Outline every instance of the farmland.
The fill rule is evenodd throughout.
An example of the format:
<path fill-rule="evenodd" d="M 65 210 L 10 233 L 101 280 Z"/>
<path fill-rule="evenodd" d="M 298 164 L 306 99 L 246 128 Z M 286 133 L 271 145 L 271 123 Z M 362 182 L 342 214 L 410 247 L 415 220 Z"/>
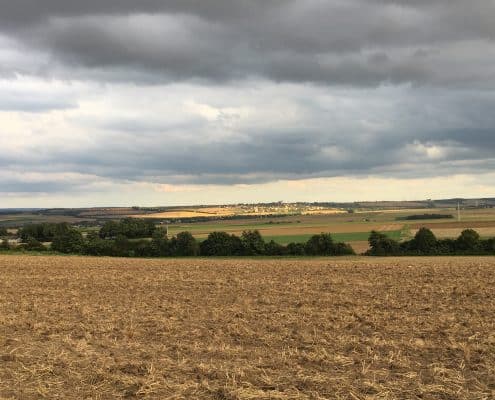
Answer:
<path fill-rule="evenodd" d="M 244 230 L 258 230 L 267 241 L 272 240 L 283 245 L 293 242 L 300 243 L 306 242 L 313 234 L 330 233 L 335 240 L 349 243 L 359 254 L 369 249 L 367 240 L 372 229 L 380 232 L 397 241 L 409 239 L 422 227 L 429 227 L 438 238 L 456 238 L 466 228 L 476 229 L 483 238 L 495 237 L 495 208 L 463 208 L 461 222 L 457 218 L 443 219 L 435 219 L 407 220 L 407 217 L 417 215 L 424 216 L 429 214 L 436 215 L 457 216 L 455 208 L 437 208 L 429 210 L 425 208 L 367 209 L 348 212 L 341 209 L 337 213 L 335 208 L 289 205 L 282 207 L 279 203 L 268 206 L 243 205 L 235 207 L 231 206 L 185 208 L 173 207 L 161 212 L 154 209 L 122 208 L 67 210 L 46 210 L 35 213 L 0 214 L 0 227 L 9 228 L 11 233 L 15 233 L 20 226 L 32 223 L 65 221 L 73 225 L 86 236 L 90 232 L 97 232 L 108 220 L 118 220 L 125 217 L 144 218 L 148 221 L 167 228 L 169 236 L 174 236 L 181 232 L 188 231 L 198 240 L 202 242 L 212 231 L 221 231 L 240 236 Z"/>
<path fill-rule="evenodd" d="M 432 399 L 487 399 L 495 397 L 495 257 L 437 258 L 249 259 L 179 259 L 155 260 L 67 257 L 0 256 L 0 398 L 11 399 L 67 398 L 216 399 L 387 399 L 411 398 Z"/>
<path fill-rule="evenodd" d="M 323 232 L 331 233 L 336 240 L 350 243 L 359 252 L 365 251 L 367 247 L 367 238 L 372 230 L 383 232 L 392 238 L 398 240 L 408 238 L 414 235 L 420 227 L 425 226 L 431 228 L 433 232 L 442 238 L 447 237 L 453 238 L 458 236 L 462 230 L 468 228 L 479 229 L 481 235 L 485 237 L 495 236 L 495 209 L 471 210 L 464 210 L 462 214 L 462 222 L 435 219 L 418 221 L 405 221 L 401 218 L 416 213 L 425 214 L 425 210 L 407 210 L 387 210 L 340 214 L 300 215 L 288 216 L 280 218 L 261 217 L 253 220 L 238 220 L 189 223 L 171 223 L 168 230 L 172 235 L 182 231 L 189 231 L 198 239 L 204 239 L 211 231 L 222 231 L 238 235 L 244 230 L 259 230 L 264 237 L 282 244 L 286 244 L 290 242 L 305 242 L 311 235 Z M 456 213 L 454 209 L 444 209 L 436 212 L 448 214 Z"/>

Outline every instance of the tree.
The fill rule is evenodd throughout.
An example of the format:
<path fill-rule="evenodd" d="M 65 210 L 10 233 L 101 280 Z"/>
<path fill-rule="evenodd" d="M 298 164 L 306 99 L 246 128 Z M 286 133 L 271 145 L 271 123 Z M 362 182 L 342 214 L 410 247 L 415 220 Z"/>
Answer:
<path fill-rule="evenodd" d="M 169 256 L 171 252 L 170 245 L 166 232 L 162 229 L 156 229 L 152 236 L 152 240 L 150 244 L 150 251 L 152 256 L 159 257 Z"/>
<path fill-rule="evenodd" d="M 410 241 L 408 246 L 410 250 L 418 252 L 422 254 L 434 254 L 436 251 L 437 243 L 437 239 L 431 230 L 427 228 L 423 227 L 418 230 L 413 240 Z"/>
<path fill-rule="evenodd" d="M 86 238 L 86 242 L 84 243 L 83 252 L 84 254 L 96 256 L 108 256 L 112 255 L 113 242 L 103 239 L 102 240 L 96 232 L 89 232 Z"/>
<path fill-rule="evenodd" d="M 84 248 L 84 240 L 82 234 L 78 231 L 74 229 L 71 229 L 66 232 L 58 235 L 54 237 L 53 241 L 51 246 L 52 250 L 59 252 L 68 254 L 71 253 L 75 254 L 82 253 Z"/>
<path fill-rule="evenodd" d="M 31 224 L 25 226 L 19 230 L 19 236 L 23 242 L 26 242 L 29 237 L 33 238 L 41 242 L 52 241 L 56 236 L 65 234 L 72 228 L 66 223 L 60 223 L 56 224 L 50 223 L 44 223 L 40 224 Z"/>
<path fill-rule="evenodd" d="M 151 220 L 132 218 L 125 218 L 118 222 L 114 221 L 107 221 L 100 230 L 100 238 L 114 238 L 120 235 L 122 235 L 130 239 L 151 237 L 156 229 L 155 223 Z"/>
<path fill-rule="evenodd" d="M 330 234 L 322 233 L 317 235 L 313 235 L 306 243 L 305 250 L 306 254 L 315 256 L 320 255 L 334 255 L 334 251 L 335 249 L 333 239 Z"/>
<path fill-rule="evenodd" d="M 339 256 L 350 255 L 354 255 L 356 254 L 353 248 L 348 244 L 340 242 L 339 242 L 334 245 L 334 255 Z"/>
<path fill-rule="evenodd" d="M 132 251 L 131 244 L 127 237 L 121 234 L 119 234 L 115 239 L 115 240 L 113 244 L 113 255 L 126 257 L 130 257 L 134 256 L 134 252 Z"/>
<path fill-rule="evenodd" d="M 250 256 L 257 255 L 263 255 L 265 252 L 265 243 L 259 231 L 257 230 L 247 230 L 242 232 L 241 239 L 243 250 L 244 255 Z"/>
<path fill-rule="evenodd" d="M 479 251 L 480 247 L 480 237 L 478 233 L 472 229 L 467 229 L 462 231 L 460 235 L 456 241 L 456 248 L 463 252 L 474 252 Z"/>
<path fill-rule="evenodd" d="M 265 254 L 269 256 L 281 256 L 287 254 L 287 248 L 281 244 L 277 243 L 273 240 L 272 240 L 265 245 Z"/>
<path fill-rule="evenodd" d="M 119 226 L 118 222 L 114 221 L 107 221 L 101 228 L 99 234 L 100 237 L 104 239 L 105 238 L 114 238 L 118 235 L 119 231 Z"/>
<path fill-rule="evenodd" d="M 198 243 L 195 239 L 190 232 L 180 232 L 175 238 L 173 247 L 174 249 L 174 255 L 181 256 L 197 256 L 199 253 L 199 247 Z"/>
<path fill-rule="evenodd" d="M 376 231 L 371 231 L 368 241 L 371 248 L 365 254 L 378 256 L 391 255 L 396 255 L 400 254 L 400 246 L 398 242 L 388 237 L 384 234 L 380 233 Z"/>
<path fill-rule="evenodd" d="M 226 256 L 239 255 L 240 246 L 238 238 L 233 235 L 232 236 L 225 232 L 211 232 L 206 239 L 200 245 L 201 255 L 208 256 Z"/>
<path fill-rule="evenodd" d="M 8 232 L 6 228 L 4 227 L 0 227 L 0 237 L 8 236 Z"/>
<path fill-rule="evenodd" d="M 303 243 L 292 243 L 294 242 L 287 244 L 287 251 L 289 255 L 294 256 L 301 256 L 305 255 L 305 244 Z"/>
<path fill-rule="evenodd" d="M 484 242 L 484 250 L 489 253 L 491 254 L 495 254 L 495 238 L 490 238 Z"/>

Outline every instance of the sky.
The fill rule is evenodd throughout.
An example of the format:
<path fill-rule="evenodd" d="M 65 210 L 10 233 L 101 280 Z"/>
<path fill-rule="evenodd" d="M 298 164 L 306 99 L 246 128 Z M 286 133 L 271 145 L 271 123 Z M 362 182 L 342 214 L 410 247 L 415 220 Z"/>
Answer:
<path fill-rule="evenodd" d="M 404 200 L 456 197 L 495 197 L 495 0 L 87 0 L 78 2 L 62 0 L 17 0 L 2 3 L 0 19 L 0 207 L 160 206 L 186 204 L 218 204 L 244 202 Z"/>

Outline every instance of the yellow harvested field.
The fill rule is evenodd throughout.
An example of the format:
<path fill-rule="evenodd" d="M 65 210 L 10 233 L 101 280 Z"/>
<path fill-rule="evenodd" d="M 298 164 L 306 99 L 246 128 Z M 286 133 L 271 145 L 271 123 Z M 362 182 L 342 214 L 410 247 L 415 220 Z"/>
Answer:
<path fill-rule="evenodd" d="M 347 214 L 347 212 L 346 210 L 338 209 L 324 209 L 320 210 L 309 210 L 302 213 L 302 215 L 326 215 L 343 214 Z"/>
<path fill-rule="evenodd" d="M 0 399 L 404 399 L 493 399 L 495 395 L 495 257 L 437 258 L 207 259 L 174 259 L 152 260 L 70 257 L 0 256 Z"/>
<path fill-rule="evenodd" d="M 170 219 L 177 218 L 184 218 L 207 217 L 221 217 L 237 215 L 244 215 L 248 216 L 255 215 L 267 215 L 271 213 L 267 212 L 254 212 L 246 211 L 241 209 L 226 207 L 215 207 L 213 208 L 204 208 L 192 209 L 176 210 L 158 213 L 145 214 L 135 215 L 130 215 L 131 217 L 140 218 L 159 218 L 157 219 L 165 218 L 163 219 L 170 218 Z"/>
<path fill-rule="evenodd" d="M 205 207 L 189 209 L 173 210 L 164 212 L 156 213 L 133 215 L 129 215 L 130 217 L 141 218 L 183 218 L 206 217 L 212 217 L 241 216 L 262 216 L 276 214 L 289 214 L 292 212 L 283 208 L 277 209 L 268 209 L 262 208 L 258 210 L 254 206 L 246 208 L 236 207 Z M 340 209 L 324 209 L 320 210 L 312 210 L 306 211 L 301 215 L 328 215 L 343 214 L 347 212 Z"/>
<path fill-rule="evenodd" d="M 217 217 L 234 215 L 234 210 L 231 208 L 227 208 L 216 207 L 212 208 L 185 209 L 177 210 L 173 210 L 165 212 L 147 214 L 143 214 L 131 216 L 137 218 L 182 218 L 205 217 L 212 217 L 217 216 Z"/>

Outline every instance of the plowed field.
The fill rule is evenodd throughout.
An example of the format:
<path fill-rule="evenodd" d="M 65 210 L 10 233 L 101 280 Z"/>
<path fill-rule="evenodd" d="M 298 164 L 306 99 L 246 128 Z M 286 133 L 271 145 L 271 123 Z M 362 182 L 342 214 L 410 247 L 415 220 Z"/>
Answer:
<path fill-rule="evenodd" d="M 70 257 L 0 256 L 0 399 L 388 399 L 490 399 L 495 397 L 495 258 L 393 258 L 217 260 L 213 259 L 149 260 Z"/>

